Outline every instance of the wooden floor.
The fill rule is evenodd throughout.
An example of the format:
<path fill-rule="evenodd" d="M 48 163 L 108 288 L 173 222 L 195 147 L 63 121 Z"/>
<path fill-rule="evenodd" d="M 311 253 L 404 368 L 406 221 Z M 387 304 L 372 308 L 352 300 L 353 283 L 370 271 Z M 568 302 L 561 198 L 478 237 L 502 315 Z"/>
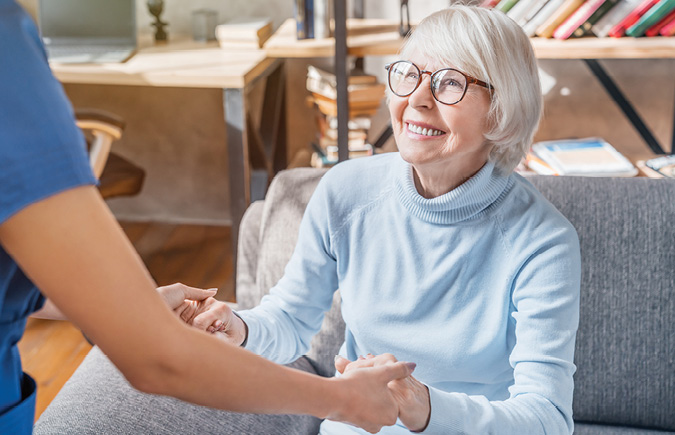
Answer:
<path fill-rule="evenodd" d="M 158 285 L 163 285 L 180 282 L 197 287 L 219 289 L 217 298 L 234 302 L 234 282 L 229 227 L 166 224 L 162 223 L 122 223 L 123 228 L 139 253 Z M 23 369 L 33 377 L 38 384 L 36 420 L 79 365 L 91 347 L 83 337 L 80 331 L 69 322 L 34 319 L 30 319 L 23 338 L 18 344 L 22 359 Z"/>

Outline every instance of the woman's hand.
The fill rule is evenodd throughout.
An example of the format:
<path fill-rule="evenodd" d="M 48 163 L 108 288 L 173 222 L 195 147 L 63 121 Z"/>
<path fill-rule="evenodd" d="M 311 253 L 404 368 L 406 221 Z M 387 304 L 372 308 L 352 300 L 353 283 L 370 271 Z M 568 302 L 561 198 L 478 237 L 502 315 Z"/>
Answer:
<path fill-rule="evenodd" d="M 412 376 L 409 376 L 404 378 L 391 381 L 388 386 L 398 404 L 399 410 L 399 418 L 404 425 L 410 430 L 414 432 L 421 432 L 426 428 L 429 422 L 431 409 L 429 392 L 427 387 Z M 391 354 L 384 354 L 376 356 L 370 354 L 365 357 L 359 357 L 359 359 L 353 362 L 339 356 L 336 357 L 335 364 L 336 369 L 343 375 L 356 370 L 367 368 L 396 363 L 397 359 Z"/>

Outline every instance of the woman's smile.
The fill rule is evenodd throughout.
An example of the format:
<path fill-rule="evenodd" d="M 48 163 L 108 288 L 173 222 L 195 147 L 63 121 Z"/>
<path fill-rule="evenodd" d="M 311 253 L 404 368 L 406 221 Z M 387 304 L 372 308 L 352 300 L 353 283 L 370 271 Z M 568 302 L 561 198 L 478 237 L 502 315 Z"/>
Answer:
<path fill-rule="evenodd" d="M 430 125 L 425 123 L 417 122 L 406 121 L 406 130 L 408 137 L 419 140 L 423 140 L 435 138 L 446 134 L 443 130 L 437 129 Z"/>

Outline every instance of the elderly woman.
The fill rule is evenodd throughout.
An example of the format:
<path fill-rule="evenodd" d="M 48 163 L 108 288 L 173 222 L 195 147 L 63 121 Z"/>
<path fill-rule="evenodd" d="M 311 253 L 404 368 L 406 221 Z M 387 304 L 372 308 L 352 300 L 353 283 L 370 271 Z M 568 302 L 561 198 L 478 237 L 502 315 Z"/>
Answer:
<path fill-rule="evenodd" d="M 310 200 L 301 225 L 298 242 L 284 276 L 256 308 L 235 314 L 226 306 L 212 301 L 202 313 L 187 312 L 185 318 L 280 364 L 294 361 L 308 350 L 311 338 L 319 329 L 337 288 L 341 291 L 345 338 L 335 365 L 342 372 L 401 360 L 417 362 L 415 375 L 389 384 L 399 403 L 399 423 L 381 430 L 384 435 L 420 431 L 438 434 L 568 434 L 572 432 L 573 353 L 578 319 L 580 257 L 577 235 L 571 224 L 524 179 L 512 172 L 530 145 L 541 114 L 541 93 L 535 59 L 528 39 L 517 24 L 498 11 L 466 6 L 454 6 L 431 15 L 419 24 L 402 49 L 399 60 L 388 65 L 388 104 L 398 152 L 344 162 L 327 172 Z M 364 432 L 341 423 L 324 420 L 320 434 L 351 434 Z"/>
<path fill-rule="evenodd" d="M 512 172 L 530 145 L 540 117 L 542 102 L 536 63 L 529 40 L 517 24 L 498 11 L 456 5 L 425 18 L 407 40 L 398 60 L 388 66 L 388 104 L 398 152 L 341 163 L 324 175 L 305 212 L 296 248 L 281 280 L 255 309 L 239 312 L 240 320 L 223 309 L 220 318 L 239 344 L 246 339 L 246 348 L 278 362 L 290 362 L 306 352 L 336 289 L 340 288 L 346 332 L 340 355 L 353 362 L 347 371 L 398 359 L 418 363 L 414 377 L 390 383 L 400 401 L 399 425 L 381 431 L 388 434 L 407 433 L 406 429 L 442 434 L 555 434 L 572 432 L 573 353 L 578 319 L 580 256 L 576 230 L 524 178 Z M 363 433 L 344 424 L 327 421 L 321 426 L 321 434 Z M 348 361 L 338 357 L 335 365 L 343 372 Z M 204 313 L 201 323 L 215 319 Z"/>

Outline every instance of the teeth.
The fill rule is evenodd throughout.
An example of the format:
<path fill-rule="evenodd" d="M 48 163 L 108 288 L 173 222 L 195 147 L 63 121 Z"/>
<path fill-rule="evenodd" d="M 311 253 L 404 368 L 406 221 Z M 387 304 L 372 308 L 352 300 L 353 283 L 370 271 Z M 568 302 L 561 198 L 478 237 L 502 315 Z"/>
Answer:
<path fill-rule="evenodd" d="M 408 128 L 411 132 L 422 135 L 427 136 L 437 136 L 443 134 L 443 132 L 439 130 L 424 128 L 408 123 Z"/>

